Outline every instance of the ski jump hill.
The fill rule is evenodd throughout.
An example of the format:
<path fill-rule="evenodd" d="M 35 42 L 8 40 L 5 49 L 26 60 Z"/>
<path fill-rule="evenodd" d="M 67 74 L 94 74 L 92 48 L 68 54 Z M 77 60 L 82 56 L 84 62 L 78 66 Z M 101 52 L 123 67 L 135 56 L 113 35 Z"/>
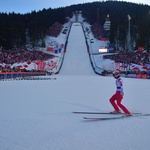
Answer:
<path fill-rule="evenodd" d="M 81 23 L 73 23 L 71 27 L 67 45 L 63 63 L 59 73 L 61 75 L 84 75 L 95 74 L 94 70 L 93 69 L 90 61 L 89 54 L 87 48 L 86 41 L 83 29 Z"/>

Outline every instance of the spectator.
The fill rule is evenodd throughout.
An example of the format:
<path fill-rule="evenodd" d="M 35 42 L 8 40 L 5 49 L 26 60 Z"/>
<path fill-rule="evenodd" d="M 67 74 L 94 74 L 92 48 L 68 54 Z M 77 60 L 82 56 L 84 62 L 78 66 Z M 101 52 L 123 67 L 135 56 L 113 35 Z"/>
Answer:
<path fill-rule="evenodd" d="M 1 67 L 0 65 L 0 70 L 7 71 L 11 71 L 11 65 L 13 65 L 15 63 L 20 63 L 27 62 L 29 64 L 33 61 L 44 61 L 54 57 L 53 55 L 47 54 L 40 51 L 36 51 L 20 50 L 6 50 L 2 49 L 1 51 L 0 49 L 0 61 Z M 14 68 L 15 71 L 19 69 L 19 66 L 18 68 Z"/>

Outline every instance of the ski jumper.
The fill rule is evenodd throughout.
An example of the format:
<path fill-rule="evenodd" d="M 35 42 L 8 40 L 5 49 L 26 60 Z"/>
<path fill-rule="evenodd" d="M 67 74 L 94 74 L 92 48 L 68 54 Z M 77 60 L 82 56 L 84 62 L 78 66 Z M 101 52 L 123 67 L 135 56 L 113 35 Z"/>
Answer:
<path fill-rule="evenodd" d="M 124 93 L 123 90 L 123 82 L 121 78 L 120 77 L 116 78 L 116 89 L 117 87 L 116 92 L 110 99 L 110 102 L 114 108 L 116 112 L 120 112 L 119 106 L 127 115 L 130 115 L 130 113 L 128 109 L 122 104 L 121 103 L 121 102 L 123 98 Z"/>

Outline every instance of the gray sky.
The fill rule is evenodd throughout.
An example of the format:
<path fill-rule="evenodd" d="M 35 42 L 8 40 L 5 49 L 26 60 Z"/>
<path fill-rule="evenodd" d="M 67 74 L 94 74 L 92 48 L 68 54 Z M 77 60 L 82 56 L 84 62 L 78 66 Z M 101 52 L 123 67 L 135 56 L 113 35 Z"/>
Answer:
<path fill-rule="evenodd" d="M 102 0 L 67 0 L 69 1 L 63 0 L 1 0 L 0 3 L 0 12 L 8 12 L 6 13 L 11 12 L 20 13 L 22 14 L 30 12 L 36 10 L 34 11 L 42 10 L 44 8 L 56 8 L 68 6 L 75 4 L 81 4 L 89 2 L 100 1 Z M 129 2 L 144 4 L 146 4 L 150 5 L 150 1 L 148 0 L 142 0 L 142 3 L 141 0 L 126 0 Z M 123 1 L 127 1 L 125 0 L 120 0 Z"/>

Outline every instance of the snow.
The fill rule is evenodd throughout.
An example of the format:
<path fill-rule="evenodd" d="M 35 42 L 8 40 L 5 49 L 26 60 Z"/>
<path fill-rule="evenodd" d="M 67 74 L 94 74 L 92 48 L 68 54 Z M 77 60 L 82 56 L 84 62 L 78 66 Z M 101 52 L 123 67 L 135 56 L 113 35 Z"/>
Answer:
<path fill-rule="evenodd" d="M 149 127 L 150 117 L 129 118 L 120 120 L 103 121 L 95 122 L 85 122 L 82 118 L 85 116 L 92 116 L 90 115 L 76 115 L 71 112 L 76 111 L 104 111 L 108 112 L 113 110 L 108 100 L 115 90 L 114 79 L 111 77 L 103 77 L 96 75 L 72 76 L 74 75 L 55 75 L 56 80 L 21 81 L 9 81 L 1 82 L 0 87 L 1 93 L 0 118 L 0 149 L 23 150 L 44 150 L 53 149 L 58 150 L 62 149 L 69 150 L 74 150 L 79 149 L 86 150 L 91 149 L 96 150 L 100 149 L 107 150 L 107 149 L 111 150 L 122 149 L 127 150 L 131 149 L 142 150 L 140 149 L 149 150 L 150 126 Z M 128 79 L 124 78 L 124 86 L 125 94 L 123 102 L 132 112 L 136 112 L 149 113 L 149 91 L 150 85 L 149 80 L 133 79 Z M 101 115 L 91 115 L 96 117 Z"/>
<path fill-rule="evenodd" d="M 87 50 L 87 49 L 86 45 L 83 31 L 80 23 L 73 23 L 70 33 L 69 37 L 69 41 L 67 47 L 67 52 L 66 52 L 64 61 L 63 66 L 60 72 L 60 74 L 69 74 L 78 75 L 79 73 L 83 75 L 90 74 L 88 73 L 94 74 L 94 72 L 90 63 L 89 53 L 88 55 Z M 82 44 L 77 44 L 80 43 Z"/>
<path fill-rule="evenodd" d="M 107 112 L 114 111 L 108 100 L 115 91 L 115 81 L 113 77 L 106 77 L 100 76 L 94 73 L 89 62 L 89 57 L 86 51 L 82 33 L 80 35 L 77 31 L 81 30 L 80 26 L 73 26 L 68 43 L 67 50 L 62 68 L 59 74 L 46 77 L 50 80 L 22 80 L 0 81 L 0 89 L 1 93 L 0 104 L 0 150 L 149 150 L 150 146 L 149 140 L 150 138 L 150 117 L 131 117 L 118 120 L 102 121 L 88 122 L 83 120 L 84 116 L 102 117 L 108 115 L 85 115 L 81 114 L 79 115 L 71 113 L 74 111 L 96 111 Z M 149 93 L 150 85 L 150 80 L 144 79 L 123 78 L 124 84 L 124 92 L 125 94 L 122 103 L 132 112 L 150 113 L 149 107 L 150 107 Z M 80 40 L 76 38 L 80 36 Z"/>

